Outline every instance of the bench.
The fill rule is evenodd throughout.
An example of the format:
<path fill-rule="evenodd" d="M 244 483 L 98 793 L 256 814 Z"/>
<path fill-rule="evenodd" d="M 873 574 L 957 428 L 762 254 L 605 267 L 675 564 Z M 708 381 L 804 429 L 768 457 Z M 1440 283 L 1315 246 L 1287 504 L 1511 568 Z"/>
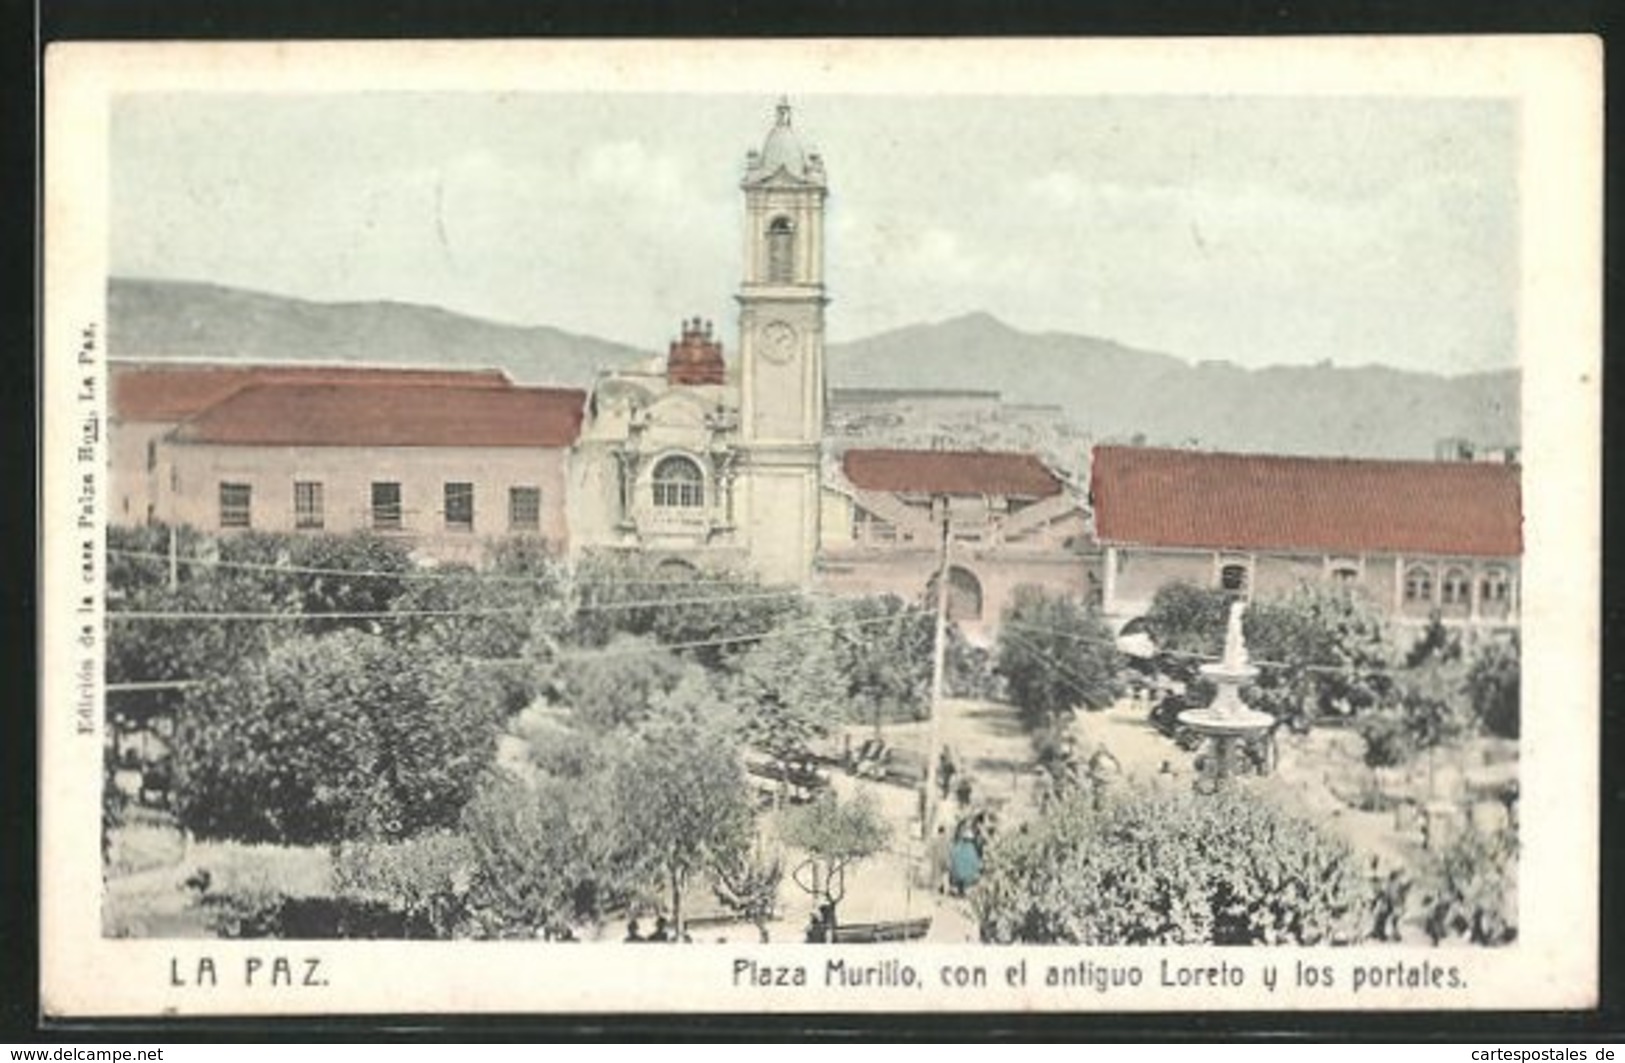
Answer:
<path fill-rule="evenodd" d="M 918 940 L 924 938 L 929 931 L 932 921 L 930 916 L 909 920 L 838 925 L 833 932 L 833 944 L 868 944 Z"/>
<path fill-rule="evenodd" d="M 752 782 L 760 790 L 769 794 L 775 794 L 781 784 L 787 785 L 787 795 L 792 802 L 805 802 L 829 787 L 829 780 L 817 771 L 803 766 L 793 765 L 783 772 L 777 764 L 761 762 L 747 762 L 746 771 Z"/>

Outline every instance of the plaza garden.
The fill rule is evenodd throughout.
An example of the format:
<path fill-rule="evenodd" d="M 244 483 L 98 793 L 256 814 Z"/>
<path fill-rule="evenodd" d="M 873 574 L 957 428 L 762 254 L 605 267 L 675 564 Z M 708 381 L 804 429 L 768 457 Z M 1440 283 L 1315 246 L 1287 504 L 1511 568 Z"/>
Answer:
<path fill-rule="evenodd" d="M 1163 588 L 1135 634 L 1121 639 L 1088 606 L 1028 588 L 1016 596 L 991 647 L 972 646 L 949 626 L 933 716 L 934 602 L 820 596 L 623 556 L 564 565 L 521 539 L 501 545 L 481 569 L 419 566 L 399 542 L 367 536 L 205 536 L 151 528 L 109 531 L 107 703 L 110 722 L 103 803 L 104 931 L 113 936 L 516 938 L 587 941 L 967 941 L 1104 944 L 1503 944 L 1516 938 L 1518 661 L 1517 635 L 1396 627 L 1349 592 L 1321 585 L 1250 603 L 1241 620 L 1256 675 L 1241 696 L 1271 724 L 1222 763 L 1180 719 L 1215 695 L 1201 668 L 1223 654 L 1230 595 L 1178 584 Z"/>

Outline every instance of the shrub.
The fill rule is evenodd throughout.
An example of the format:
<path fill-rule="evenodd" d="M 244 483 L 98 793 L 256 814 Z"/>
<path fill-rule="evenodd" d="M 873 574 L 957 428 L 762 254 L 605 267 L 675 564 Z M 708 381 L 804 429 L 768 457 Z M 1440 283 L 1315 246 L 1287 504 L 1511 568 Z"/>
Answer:
<path fill-rule="evenodd" d="M 1517 937 L 1516 883 L 1518 846 L 1516 834 L 1510 829 L 1487 834 L 1468 829 L 1432 855 L 1422 873 L 1424 888 L 1424 926 L 1435 944 L 1448 940 L 1466 940 L 1479 945 L 1499 945 L 1509 943 Z"/>
<path fill-rule="evenodd" d="M 1371 768 L 1397 767 L 1409 762 L 1418 751 L 1417 738 L 1401 712 L 1396 709 L 1385 709 L 1364 714 L 1357 725 L 1358 731 L 1365 741 L 1364 763 Z"/>
<path fill-rule="evenodd" d="M 1000 836 L 988 853 L 988 872 L 971 895 L 984 940 L 1004 942 L 1128 945 L 1339 944 L 1357 940 L 1367 928 L 1370 890 L 1350 847 L 1241 788 L 1231 788 L 1203 797 L 1186 792 L 1133 791 L 1095 811 L 1083 795 L 1066 798 L 1027 832 Z"/>
<path fill-rule="evenodd" d="M 674 689 L 689 666 L 655 642 L 645 637 L 619 635 L 612 640 L 601 655 L 590 652 L 561 662 L 558 668 L 558 683 L 562 697 L 570 705 L 574 720 L 587 730 L 600 733 L 631 726 L 647 718 L 653 698 Z"/>
<path fill-rule="evenodd" d="M 334 863 L 334 885 L 339 896 L 358 904 L 379 904 L 399 913 L 405 926 L 420 928 L 423 936 L 444 939 L 466 933 L 470 923 L 469 899 L 474 867 L 473 850 L 465 838 L 448 831 L 436 831 L 397 843 L 352 843 L 340 848 Z"/>

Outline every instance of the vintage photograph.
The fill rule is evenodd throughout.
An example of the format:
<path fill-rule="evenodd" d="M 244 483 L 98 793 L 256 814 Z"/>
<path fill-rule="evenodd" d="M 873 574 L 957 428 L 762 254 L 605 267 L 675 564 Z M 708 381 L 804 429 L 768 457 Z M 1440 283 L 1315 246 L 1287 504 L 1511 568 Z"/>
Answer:
<path fill-rule="evenodd" d="M 72 753 L 100 806 L 91 932 L 102 948 L 143 947 L 172 997 L 305 984 L 316 1007 L 349 945 L 412 941 L 543 950 L 624 971 L 673 952 L 708 957 L 712 993 L 779 986 L 941 993 L 1017 987 L 1000 957 L 1022 957 L 1022 986 L 1118 1005 L 1111 993 L 1237 990 L 1236 1006 L 1277 990 L 1459 997 L 1496 979 L 1471 965 L 1552 952 L 1532 906 L 1530 836 L 1567 828 L 1527 809 L 1564 761 L 1530 764 L 1529 728 L 1595 743 L 1594 693 L 1541 698 L 1521 676 L 1526 642 L 1594 668 L 1584 620 L 1554 618 L 1547 454 L 1530 378 L 1553 350 L 1534 330 L 1528 109 L 1513 86 L 1497 91 L 1151 90 L 1068 84 L 1014 92 L 977 77 L 951 90 L 817 78 L 815 48 L 782 76 L 619 87 L 384 78 L 289 81 L 297 56 L 249 68 L 248 85 L 107 79 L 96 96 L 100 239 L 67 284 L 90 313 L 58 330 L 63 391 L 81 530 L 69 570 L 96 584 L 81 598 Z M 914 958 L 956 945 L 953 968 Z M 1594 369 L 1595 349 L 1552 363 Z"/>

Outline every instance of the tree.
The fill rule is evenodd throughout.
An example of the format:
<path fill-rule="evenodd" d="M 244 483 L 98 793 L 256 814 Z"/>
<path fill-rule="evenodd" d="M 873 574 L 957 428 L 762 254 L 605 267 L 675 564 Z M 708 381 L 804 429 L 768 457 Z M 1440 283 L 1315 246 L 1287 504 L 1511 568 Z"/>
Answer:
<path fill-rule="evenodd" d="M 395 644 L 377 636 L 347 631 L 294 638 L 189 692 L 177 720 L 174 751 L 177 811 L 183 826 L 205 837 L 297 844 L 395 838 L 454 824 L 494 754 L 500 709 L 496 687 L 476 670 L 420 644 Z"/>
<path fill-rule="evenodd" d="M 1006 681 L 1011 698 L 1033 726 L 1042 726 L 1080 705 L 1089 710 L 1109 706 L 1121 692 L 1119 673 L 1123 660 L 1109 628 L 1092 609 L 1069 597 L 1052 595 L 1037 586 L 1021 586 L 1001 620 L 995 669 Z"/>
<path fill-rule="evenodd" d="M 764 858 L 744 853 L 720 856 L 713 870 L 713 893 L 724 907 L 756 926 L 761 944 L 769 943 L 770 937 L 767 925 L 777 911 L 779 889 L 783 876 L 783 861 L 778 858 Z"/>
<path fill-rule="evenodd" d="M 787 843 L 809 853 L 805 881 L 799 871 L 796 880 L 803 889 L 824 900 L 829 926 L 836 926 L 836 907 L 844 894 L 844 875 L 847 868 L 882 851 L 890 840 L 890 829 L 866 791 L 849 800 L 842 800 L 830 791 L 808 805 L 786 811 L 782 818 L 781 837 Z"/>
<path fill-rule="evenodd" d="M 838 669 L 833 636 L 826 627 L 780 628 L 752 646 L 740 659 L 728 693 L 736 708 L 745 741 L 773 758 L 779 769 L 782 783 L 787 786 L 790 761 L 808 754 L 812 743 L 832 733 L 843 716 L 846 679 Z"/>
<path fill-rule="evenodd" d="M 1244 615 L 1243 630 L 1251 660 L 1261 665 L 1261 673 L 1247 700 L 1256 708 L 1284 720 L 1305 724 L 1321 716 L 1354 716 L 1384 704 L 1394 687 L 1390 678 L 1393 658 L 1386 622 L 1372 604 L 1352 589 L 1305 582 L 1287 595 L 1253 601 Z"/>
<path fill-rule="evenodd" d="M 400 612 L 461 613 L 466 615 L 414 617 L 400 630 L 433 642 L 458 655 L 493 660 L 515 660 L 524 655 L 533 636 L 533 627 L 544 618 L 559 627 L 566 608 L 558 568 L 544 549 L 523 539 L 505 540 L 490 549 L 486 566 L 442 565 L 409 582 L 392 604 Z"/>
<path fill-rule="evenodd" d="M 883 720 L 913 720 L 923 718 L 928 710 L 932 666 L 933 616 L 892 595 L 856 598 L 832 603 L 827 615 L 833 630 L 834 667 L 844 678 L 842 693 L 848 720 L 872 723 L 878 728 Z"/>
<path fill-rule="evenodd" d="M 636 725 L 648 717 L 653 699 L 672 690 L 691 667 L 647 637 L 618 635 L 608 645 L 603 653 L 587 652 L 563 662 L 559 670 L 560 693 L 571 707 L 573 718 L 588 730 L 600 733 Z"/>
<path fill-rule="evenodd" d="M 682 651 L 709 668 L 720 668 L 754 643 L 750 636 L 770 631 L 804 612 L 804 599 L 795 588 L 765 586 L 753 577 L 721 572 L 700 573 L 640 555 L 590 555 L 576 566 L 573 583 L 576 611 L 571 637 L 579 646 L 602 647 L 617 634 L 645 636 L 667 645 L 680 646 L 729 640 L 728 644 L 695 646 Z"/>
<path fill-rule="evenodd" d="M 640 896 L 653 873 L 645 849 L 624 822 L 617 801 L 617 788 L 610 774 L 614 760 L 598 760 L 596 769 L 575 777 L 542 775 L 530 785 L 499 776 L 490 777 L 467 807 L 460 828 L 470 846 L 473 866 L 468 899 L 471 932 L 478 937 L 532 937 L 539 930 L 577 921 L 596 922 Z"/>
<path fill-rule="evenodd" d="M 1461 660 L 1463 653 L 1462 641 L 1459 633 L 1447 627 L 1439 614 L 1435 612 L 1421 635 L 1406 654 L 1405 667 L 1415 668 L 1431 661 L 1453 662 Z"/>
<path fill-rule="evenodd" d="M 375 613 L 389 611 L 408 588 L 419 582 L 410 578 L 415 569 L 407 543 L 366 532 L 344 534 L 282 535 L 258 533 L 221 539 L 222 557 L 271 564 L 285 564 L 294 569 L 331 570 L 318 572 L 260 572 L 260 577 L 272 580 L 276 589 L 290 597 L 294 608 L 301 613 L 338 612 Z M 376 620 L 340 619 L 309 623 L 304 629 L 308 634 L 347 628 L 382 631 L 382 623 Z"/>
<path fill-rule="evenodd" d="M 1520 639 L 1515 631 L 1506 639 L 1495 639 L 1485 642 L 1473 659 L 1465 681 L 1475 716 L 1486 732 L 1504 738 L 1518 738 L 1520 731 Z"/>
<path fill-rule="evenodd" d="M 1209 795 L 1141 790 L 1097 808 L 1082 794 L 1066 798 L 1025 833 L 1000 835 L 991 848 L 985 874 L 971 896 L 984 941 L 1123 946 L 1127 945 L 1334 944 L 1356 941 L 1369 929 L 1370 885 L 1353 850 L 1309 823 L 1243 790 L 1223 790 Z"/>
<path fill-rule="evenodd" d="M 695 875 L 737 860 L 747 848 L 753 828 L 753 817 L 743 770 L 727 737 L 708 728 L 656 727 L 634 744 L 629 756 L 615 768 L 612 784 L 616 807 L 627 836 L 627 848 L 641 855 L 646 865 L 657 870 L 668 892 L 674 940 L 683 939 L 683 895 Z"/>
<path fill-rule="evenodd" d="M 1162 586 L 1157 591 L 1143 620 L 1159 652 L 1159 668 L 1166 674 L 1189 681 L 1195 677 L 1201 659 L 1216 659 L 1222 652 L 1229 611 L 1235 596 L 1222 590 L 1203 588 L 1187 582 L 1174 582 Z"/>
<path fill-rule="evenodd" d="M 386 613 L 396 604 L 413 563 L 404 544 L 368 535 L 294 535 L 254 532 L 214 539 L 187 528 L 109 528 L 107 678 L 110 683 L 203 680 L 264 656 L 275 645 L 290 637 L 347 629 L 388 632 L 400 639 L 412 634 L 384 620 L 353 617 L 321 619 L 315 613 Z M 121 693 L 121 707 L 137 716 L 173 706 L 171 692 Z M 205 614 L 288 614 L 287 622 L 257 618 L 214 618 Z M 172 586 L 167 556 L 173 535 L 177 562 Z M 174 614 L 170 616 L 119 619 L 118 612 Z"/>
<path fill-rule="evenodd" d="M 1460 741 L 1478 727 L 1469 685 L 1469 666 L 1463 658 L 1460 638 L 1435 621 L 1408 653 L 1408 667 L 1394 674 L 1381 704 L 1360 714 L 1357 726 L 1366 743 L 1365 763 L 1374 767 L 1402 765 L 1418 753 Z"/>
<path fill-rule="evenodd" d="M 169 528 L 108 528 L 106 679 L 110 683 L 202 680 L 263 656 L 277 642 L 300 630 L 297 622 L 282 624 L 260 620 L 212 619 L 186 614 L 295 612 L 295 606 L 258 572 L 184 563 L 216 548 L 190 529 L 177 529 L 176 583 L 170 586 L 168 562 L 161 556 L 168 551 Z M 159 707 L 165 694 L 123 694 L 122 708 L 139 715 Z M 160 617 L 118 617 L 128 613 L 168 614 Z M 155 554 L 159 557 L 131 557 L 123 551 Z"/>

